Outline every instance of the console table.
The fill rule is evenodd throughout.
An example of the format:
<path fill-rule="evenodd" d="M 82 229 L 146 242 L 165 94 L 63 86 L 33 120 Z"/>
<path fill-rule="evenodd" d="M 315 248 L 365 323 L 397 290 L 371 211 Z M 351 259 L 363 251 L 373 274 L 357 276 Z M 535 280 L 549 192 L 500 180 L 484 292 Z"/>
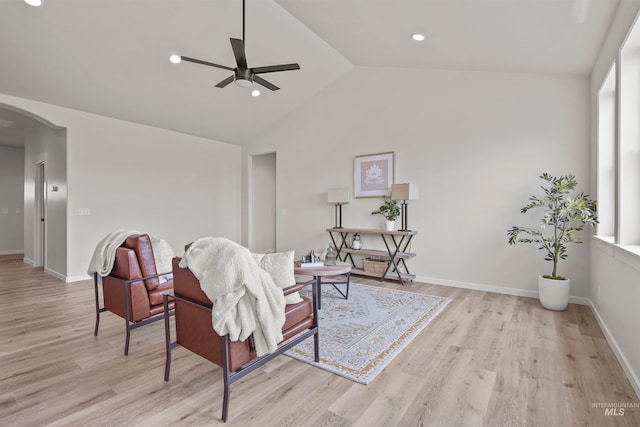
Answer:
<path fill-rule="evenodd" d="M 417 231 L 388 231 L 380 229 L 333 228 L 325 229 L 329 234 L 336 249 L 338 258 L 342 261 L 350 261 L 352 266 L 351 273 L 373 277 L 379 277 L 381 280 L 386 279 L 398 279 L 402 285 L 404 280 L 413 280 L 416 276 L 411 274 L 406 266 L 405 259 L 415 257 L 415 253 L 406 252 L 412 239 L 417 233 Z M 364 256 L 368 255 L 380 257 L 389 260 L 388 265 L 381 275 L 365 271 L 361 268 L 357 268 L 352 255 L 360 255 Z M 386 250 L 369 249 L 352 249 L 347 241 L 357 234 L 362 235 L 376 235 L 380 236 L 385 246 Z"/>

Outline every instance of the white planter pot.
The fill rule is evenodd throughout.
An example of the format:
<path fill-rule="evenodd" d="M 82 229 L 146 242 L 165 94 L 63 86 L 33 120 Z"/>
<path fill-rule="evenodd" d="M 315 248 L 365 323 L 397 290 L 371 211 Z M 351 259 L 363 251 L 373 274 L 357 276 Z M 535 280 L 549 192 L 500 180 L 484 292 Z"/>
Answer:
<path fill-rule="evenodd" d="M 394 227 L 395 221 L 391 221 L 387 220 L 385 222 L 385 230 L 388 231 L 394 231 Z"/>
<path fill-rule="evenodd" d="M 570 285 L 570 279 L 560 280 L 549 279 L 539 276 L 538 282 L 539 288 L 539 299 L 543 307 L 550 310 L 561 311 L 567 307 L 569 301 Z"/>

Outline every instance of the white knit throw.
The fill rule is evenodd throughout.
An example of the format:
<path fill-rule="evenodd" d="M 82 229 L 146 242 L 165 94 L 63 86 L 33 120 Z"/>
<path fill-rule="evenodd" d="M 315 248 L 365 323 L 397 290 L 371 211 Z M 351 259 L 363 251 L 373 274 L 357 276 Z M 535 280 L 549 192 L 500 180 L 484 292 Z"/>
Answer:
<path fill-rule="evenodd" d="M 276 286 L 268 273 L 259 267 L 248 249 L 228 239 L 211 237 L 198 240 L 191 245 L 180 262 L 180 267 L 189 268 L 200 282 L 201 288 L 213 303 L 212 314 L 212 327 L 221 336 L 228 334 L 231 341 L 243 341 L 253 334 L 257 357 L 276 351 L 279 342 L 283 339 L 282 330 L 285 320 L 285 300 L 282 290 Z"/>
<path fill-rule="evenodd" d="M 102 277 L 109 275 L 114 266 L 115 260 L 116 249 L 121 246 L 128 236 L 141 233 L 138 231 L 121 229 L 110 233 L 102 240 L 97 245 L 95 249 L 87 271 L 90 276 L 97 272 Z"/>

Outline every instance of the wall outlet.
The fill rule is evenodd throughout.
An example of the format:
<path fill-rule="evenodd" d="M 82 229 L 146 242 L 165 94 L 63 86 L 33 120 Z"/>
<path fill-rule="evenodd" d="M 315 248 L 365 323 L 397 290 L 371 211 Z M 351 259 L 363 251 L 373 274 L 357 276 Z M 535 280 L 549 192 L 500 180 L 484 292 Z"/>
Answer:
<path fill-rule="evenodd" d="M 91 211 L 90 208 L 78 208 L 77 213 L 78 216 L 87 216 L 91 215 Z"/>

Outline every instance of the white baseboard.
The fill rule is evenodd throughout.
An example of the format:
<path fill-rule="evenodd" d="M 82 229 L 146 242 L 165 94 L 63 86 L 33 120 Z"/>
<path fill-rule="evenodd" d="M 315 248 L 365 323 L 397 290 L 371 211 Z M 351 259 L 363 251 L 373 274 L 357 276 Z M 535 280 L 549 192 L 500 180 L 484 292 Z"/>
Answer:
<path fill-rule="evenodd" d="M 66 282 L 66 276 L 60 273 L 49 268 L 44 268 L 45 273 L 46 273 L 59 279 Z"/>
<path fill-rule="evenodd" d="M 92 280 L 93 279 L 92 276 L 88 275 L 80 275 L 76 276 L 67 276 L 66 278 L 66 282 L 68 283 L 80 281 Z"/>
<path fill-rule="evenodd" d="M 467 282 L 454 281 L 445 279 L 440 279 L 422 276 L 417 276 L 415 281 L 453 287 L 476 290 L 511 295 L 533 298 L 538 298 L 538 292 L 536 291 L 527 290 L 490 285 Z M 569 301 L 571 303 L 583 305 L 591 305 L 589 298 L 570 296 Z"/>
<path fill-rule="evenodd" d="M 569 301 L 571 303 L 590 306 L 591 304 L 591 300 L 590 302 L 589 298 L 582 297 L 570 296 Z"/>
<path fill-rule="evenodd" d="M 589 298 L 589 305 L 599 325 L 602 330 L 607 341 L 611 347 L 617 359 L 621 365 L 635 392 L 637 398 L 640 398 L 640 380 L 628 362 L 626 358 L 606 324 L 595 306 Z"/>
<path fill-rule="evenodd" d="M 35 265 L 35 261 L 31 259 L 25 257 L 24 259 L 23 257 L 23 262 L 31 266 L 33 266 Z"/>
<path fill-rule="evenodd" d="M 0 255 L 9 255 L 24 254 L 24 250 L 22 249 L 17 249 L 13 250 L 6 250 L 0 251 Z"/>

